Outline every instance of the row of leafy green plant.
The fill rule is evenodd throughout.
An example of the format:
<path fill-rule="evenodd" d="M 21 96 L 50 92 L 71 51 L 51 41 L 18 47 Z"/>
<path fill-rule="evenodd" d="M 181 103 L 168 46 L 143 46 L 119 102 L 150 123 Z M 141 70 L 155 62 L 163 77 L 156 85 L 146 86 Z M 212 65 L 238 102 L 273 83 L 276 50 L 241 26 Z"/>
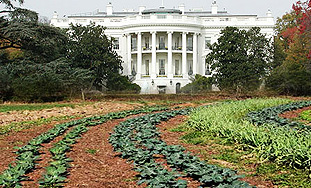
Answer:
<path fill-rule="evenodd" d="M 301 130 L 301 131 L 306 130 L 311 130 L 310 126 L 303 125 L 302 123 L 294 121 L 292 121 L 289 119 L 283 118 L 279 116 L 281 114 L 285 112 L 290 111 L 296 110 L 304 107 L 311 106 L 311 101 L 298 101 L 300 102 L 295 102 L 287 104 L 261 109 L 263 110 L 255 111 L 251 112 L 247 114 L 247 119 L 251 122 L 256 125 L 271 124 L 284 127 L 289 127 Z"/>
<path fill-rule="evenodd" d="M 25 146 L 18 148 L 16 152 L 17 156 L 16 161 L 9 165 L 9 168 L 4 171 L 0 176 L 0 185 L 7 187 L 21 187 L 21 181 L 29 179 L 24 175 L 30 172 L 35 168 L 36 161 L 40 158 L 40 153 L 39 151 L 43 143 L 48 143 L 57 137 L 65 133 L 70 127 L 79 126 L 95 126 L 103 123 L 109 120 L 114 119 L 123 118 L 132 115 L 143 113 L 149 113 L 154 111 L 158 111 L 167 110 L 167 107 L 153 106 L 155 107 L 150 107 L 132 110 L 117 112 L 108 113 L 108 114 L 100 116 L 95 116 L 81 119 L 72 121 L 65 123 L 55 125 L 55 127 L 31 140 Z"/>
<path fill-rule="evenodd" d="M 160 134 L 155 126 L 163 121 L 166 121 L 178 115 L 187 115 L 193 109 L 184 109 L 180 110 L 147 115 L 131 119 L 121 123 L 114 130 L 114 132 L 109 139 L 110 142 L 113 146 L 115 151 L 121 153 L 121 157 L 133 162 L 135 166 L 135 170 L 139 173 L 138 177 L 139 179 L 138 184 L 146 183 L 150 187 L 157 187 L 161 188 L 172 187 L 187 187 L 187 182 L 177 177 L 190 177 L 200 182 L 202 186 L 207 187 L 251 187 L 245 182 L 238 180 L 241 176 L 237 175 L 235 171 L 226 168 L 222 168 L 214 165 L 210 165 L 202 161 L 198 158 L 185 151 L 184 147 L 177 145 L 168 145 L 160 139 Z M 162 155 L 171 169 L 171 171 L 164 168 L 164 166 L 155 160 Z"/>
<path fill-rule="evenodd" d="M 286 129 L 283 127 L 267 124 L 263 124 L 262 126 L 253 126 L 255 125 L 244 118 L 249 112 L 284 104 L 291 102 L 290 100 L 284 99 L 273 99 L 252 99 L 241 101 L 223 103 L 221 104 L 198 110 L 191 114 L 188 123 L 189 127 L 196 131 L 203 131 L 211 136 L 220 137 L 230 143 L 238 143 L 247 148 L 252 150 L 256 153 L 260 161 L 272 161 L 280 165 L 311 170 L 311 134 L 304 134 L 294 129 Z"/>
<path fill-rule="evenodd" d="M 60 141 L 56 143 L 54 147 L 50 149 L 50 153 L 52 154 L 52 161 L 50 162 L 50 166 L 46 167 L 46 173 L 42 181 L 39 181 L 40 187 L 61 187 L 63 182 L 65 181 L 68 174 L 68 168 L 70 167 L 70 163 L 72 160 L 66 156 L 66 152 L 70 150 L 72 145 L 75 144 L 77 139 L 85 132 L 87 132 L 87 124 L 83 124 L 76 127 L 71 131 Z"/>
<path fill-rule="evenodd" d="M 311 121 L 311 110 L 305 110 L 307 111 L 303 111 L 300 115 L 300 117 L 302 120 Z"/>

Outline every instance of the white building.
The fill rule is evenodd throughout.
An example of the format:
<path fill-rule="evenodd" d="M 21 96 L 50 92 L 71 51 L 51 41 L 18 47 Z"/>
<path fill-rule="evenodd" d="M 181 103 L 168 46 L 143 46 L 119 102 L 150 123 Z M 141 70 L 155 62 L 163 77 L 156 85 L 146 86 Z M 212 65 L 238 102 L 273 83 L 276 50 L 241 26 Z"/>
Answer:
<path fill-rule="evenodd" d="M 106 12 L 97 11 L 92 13 L 76 15 L 61 18 L 55 13 L 51 21 L 51 25 L 63 28 L 67 28 L 70 23 L 77 24 L 87 25 L 91 22 L 107 27 L 106 34 L 115 39 L 115 49 L 123 59 L 124 74 L 130 76 L 142 88 L 141 94 L 155 94 L 163 92 L 168 93 L 178 93 L 180 88 L 191 82 L 190 78 L 197 74 L 210 76 L 211 72 L 208 65 L 205 61 L 205 57 L 209 53 L 208 44 L 216 42 L 221 30 L 228 26 L 233 26 L 243 29 L 249 29 L 255 26 L 261 28 L 262 33 L 266 33 L 268 38 L 273 36 L 274 21 L 271 12 L 268 11 L 266 17 L 259 17 L 256 15 L 234 15 L 228 14 L 226 10 L 220 11 L 215 0 L 211 6 L 212 11 L 206 11 L 202 9 L 193 9 L 186 11 L 184 5 L 180 5 L 177 9 L 167 9 L 162 6 L 158 9 L 148 9 L 144 6 L 139 7 L 138 11 L 130 10 L 124 10 L 120 12 L 114 11 L 111 2 L 106 6 Z"/>

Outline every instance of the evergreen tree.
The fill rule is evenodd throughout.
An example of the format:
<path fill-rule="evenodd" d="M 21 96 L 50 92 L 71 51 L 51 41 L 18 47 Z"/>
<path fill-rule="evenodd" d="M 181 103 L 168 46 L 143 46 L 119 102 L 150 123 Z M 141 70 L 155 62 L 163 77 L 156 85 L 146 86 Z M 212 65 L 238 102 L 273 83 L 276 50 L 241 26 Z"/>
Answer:
<path fill-rule="evenodd" d="M 271 62 L 272 55 L 271 48 L 271 42 L 261 33 L 259 28 L 251 28 L 249 31 L 241 30 L 235 27 L 227 27 L 221 31 L 221 35 L 218 40 L 218 42 L 210 46 L 211 53 L 207 54 L 207 63 L 211 64 L 211 68 L 218 72 L 213 75 L 215 82 L 220 89 L 240 92 L 244 90 L 256 90 L 262 82 L 262 80 L 266 74 Z"/>
<path fill-rule="evenodd" d="M 105 28 L 102 26 L 96 26 L 95 23 L 90 23 L 92 24 L 86 26 L 78 25 L 71 25 L 69 31 L 68 30 L 69 36 L 68 57 L 72 62 L 72 66 L 92 70 L 95 74 L 93 84 L 99 91 L 102 87 L 106 87 L 108 82 L 110 78 L 115 79 L 117 74 L 118 76 L 122 70 L 121 62 L 122 63 L 121 57 L 113 50 L 112 40 L 107 37 L 104 32 Z"/>

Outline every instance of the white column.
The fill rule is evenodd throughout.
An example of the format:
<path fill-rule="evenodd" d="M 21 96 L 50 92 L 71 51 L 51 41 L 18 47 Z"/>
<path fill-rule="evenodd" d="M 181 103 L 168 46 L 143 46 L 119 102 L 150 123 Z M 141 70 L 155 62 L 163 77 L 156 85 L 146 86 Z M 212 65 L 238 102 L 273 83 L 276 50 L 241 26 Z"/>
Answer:
<path fill-rule="evenodd" d="M 127 60 L 128 64 L 128 75 L 131 75 L 132 67 L 131 58 L 132 60 L 131 51 L 131 34 L 127 34 L 127 50 L 128 56 Z"/>
<path fill-rule="evenodd" d="M 152 62 L 151 67 L 151 78 L 156 78 L 156 33 L 155 31 L 150 33 L 152 33 L 152 60 L 151 64 Z"/>
<path fill-rule="evenodd" d="M 184 32 L 182 34 L 182 72 L 183 78 L 187 78 L 187 51 L 186 47 L 187 43 L 187 34 L 188 33 Z"/>
<path fill-rule="evenodd" d="M 197 41 L 198 37 L 198 33 L 194 33 L 193 38 L 193 75 L 197 74 L 197 70 L 198 58 L 197 59 L 198 55 L 198 50 L 197 46 L 198 40 Z"/>
<path fill-rule="evenodd" d="M 168 77 L 169 78 L 173 78 L 173 70 L 172 72 L 173 68 L 172 63 L 173 59 L 172 52 L 172 36 L 173 32 L 171 31 L 169 31 L 168 34 L 168 75 L 167 73 Z"/>
<path fill-rule="evenodd" d="M 138 38 L 137 49 L 137 72 L 136 79 L 141 79 L 142 69 L 141 71 L 142 67 L 142 36 L 141 32 L 138 32 L 137 34 Z"/>

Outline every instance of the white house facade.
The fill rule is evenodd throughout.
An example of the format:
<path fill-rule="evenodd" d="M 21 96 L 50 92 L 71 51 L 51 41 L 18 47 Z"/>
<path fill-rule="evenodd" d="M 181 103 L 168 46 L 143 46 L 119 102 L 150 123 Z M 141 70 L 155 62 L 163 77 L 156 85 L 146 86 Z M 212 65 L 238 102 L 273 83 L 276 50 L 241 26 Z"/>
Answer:
<path fill-rule="evenodd" d="M 161 7 L 158 9 L 147 9 L 143 6 L 139 7 L 139 11 L 130 10 L 126 10 L 119 12 L 115 12 L 111 3 L 106 6 L 106 12 L 97 11 L 92 13 L 68 16 L 60 18 L 56 12 L 51 21 L 51 25 L 63 28 L 68 28 L 70 23 L 77 24 L 88 25 L 90 22 L 107 27 L 105 34 L 114 38 L 114 48 L 119 55 L 123 58 L 123 74 L 128 76 L 134 80 L 133 82 L 141 86 L 141 94 L 147 94 L 170 93 L 178 93 L 182 87 L 191 82 L 191 78 L 196 74 L 211 76 L 212 72 L 210 70 L 209 63 L 205 61 L 205 57 L 209 53 L 208 44 L 216 42 L 220 35 L 220 31 L 227 26 L 233 26 L 243 29 L 249 29 L 256 26 L 261 28 L 261 32 L 265 34 L 269 37 L 273 37 L 274 21 L 271 11 L 268 11 L 266 17 L 259 17 L 256 15 L 232 15 L 227 13 L 227 11 L 219 11 L 216 1 L 212 1 L 212 11 L 207 11 L 200 9 L 193 9 L 186 11 L 184 5 L 180 5 L 177 9 L 168 9 Z"/>

